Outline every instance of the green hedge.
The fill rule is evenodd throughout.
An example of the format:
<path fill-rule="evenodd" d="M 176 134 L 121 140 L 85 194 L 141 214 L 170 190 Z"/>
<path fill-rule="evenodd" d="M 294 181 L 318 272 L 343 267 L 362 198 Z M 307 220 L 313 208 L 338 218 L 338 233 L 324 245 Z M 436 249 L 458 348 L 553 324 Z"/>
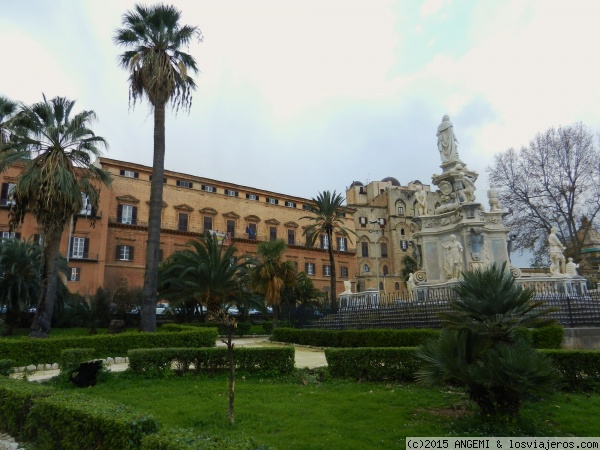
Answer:
<path fill-rule="evenodd" d="M 13 359 L 17 365 L 22 365 L 59 362 L 62 350 L 74 348 L 95 348 L 93 358 L 101 358 L 119 356 L 125 356 L 129 350 L 139 348 L 172 347 L 214 347 L 218 332 L 213 328 L 200 329 L 195 328 L 176 332 L 138 333 L 125 333 L 113 335 L 103 335 L 39 339 L 29 338 L 0 340 L 0 359 Z"/>
<path fill-rule="evenodd" d="M 411 348 L 351 348 L 341 349 L 329 348 L 325 350 L 325 354 L 330 372 L 333 377 L 375 380 L 387 380 L 410 381 L 414 379 L 414 374 L 418 369 L 420 362 L 416 355 L 416 347 Z M 567 390 L 595 390 L 600 389 L 600 351 L 589 351 L 543 349 L 538 350 L 550 358 L 560 374 L 559 384 L 561 388 Z"/>
<path fill-rule="evenodd" d="M 400 347 L 398 348 L 329 348 L 325 350 L 325 354 L 330 374 L 334 377 L 341 378 L 353 378 L 361 380 L 380 380 L 413 381 L 414 376 L 421 362 L 416 355 L 416 347 Z"/>
<path fill-rule="evenodd" d="M 195 432 L 189 429 L 169 429 L 143 437 L 141 450 L 196 450 L 200 449 L 207 450 L 268 450 L 272 447 L 257 444 L 253 437 L 249 437 L 244 439 L 240 439 L 224 436 L 208 436 Z"/>
<path fill-rule="evenodd" d="M 136 374 L 153 373 L 163 374 L 172 370 L 178 373 L 184 373 L 192 371 L 196 373 L 212 373 L 228 370 L 229 364 L 226 347 L 218 348 L 171 348 L 137 349 L 128 351 L 129 367 Z M 294 369 L 294 348 L 290 346 L 279 348 L 240 348 L 234 350 L 234 359 L 236 370 L 251 373 L 276 374 L 288 374 Z M 193 363 L 194 369 L 189 368 Z"/>
<path fill-rule="evenodd" d="M 228 329 L 223 325 L 218 323 L 212 322 L 206 322 L 202 323 L 194 323 L 178 325 L 176 324 L 165 324 L 162 328 L 167 327 L 168 330 L 177 331 L 173 329 L 176 327 L 183 327 L 186 329 L 209 328 L 216 328 L 219 335 L 223 336 L 228 335 Z M 250 322 L 238 322 L 235 330 L 233 335 L 241 337 L 248 334 L 250 332 L 252 325 Z"/>
<path fill-rule="evenodd" d="M 31 383 L 21 380 L 17 380 L 9 378 L 0 378 L 0 430 L 5 432 L 16 438 L 22 438 L 26 420 L 32 406 L 37 399 L 50 396 L 55 392 L 52 388 L 35 383 Z"/>
<path fill-rule="evenodd" d="M 560 378 L 561 388 L 569 390 L 596 390 L 600 389 L 600 351 L 596 350 L 539 350 L 544 354 L 550 357 L 560 374 Z"/>
<path fill-rule="evenodd" d="M 527 339 L 535 348 L 542 349 L 559 349 L 562 343 L 564 335 L 564 330 L 562 326 L 556 324 L 538 328 L 530 329 L 521 328 L 517 330 L 517 334 Z"/>
<path fill-rule="evenodd" d="M 288 328 L 275 328 L 271 338 L 274 342 L 282 342 L 321 347 L 409 347 L 422 345 L 428 339 L 439 336 L 440 330 L 424 329 L 386 329 L 348 330 L 298 329 Z"/>

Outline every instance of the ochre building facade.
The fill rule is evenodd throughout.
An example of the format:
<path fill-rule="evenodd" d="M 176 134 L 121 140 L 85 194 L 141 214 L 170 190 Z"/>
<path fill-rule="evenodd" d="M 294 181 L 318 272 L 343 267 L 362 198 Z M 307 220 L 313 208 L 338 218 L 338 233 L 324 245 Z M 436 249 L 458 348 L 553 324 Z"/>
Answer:
<path fill-rule="evenodd" d="M 306 248 L 303 230 L 311 222 L 301 218 L 311 214 L 305 208 L 312 202 L 307 199 L 171 171 L 165 171 L 160 251 L 162 260 L 179 250 L 185 249 L 189 241 L 207 232 L 219 235 L 227 245 L 235 245 L 239 255 L 255 255 L 258 242 L 282 238 L 288 245 L 283 260 L 292 261 L 299 271 L 304 271 L 312 278 L 316 288 L 329 291 L 330 275 L 328 245 L 333 245 L 335 252 L 338 292 L 343 292 L 343 281 L 354 280 L 357 273 L 356 240 L 337 236 L 332 244 L 321 238 L 316 247 Z M 69 290 L 86 295 L 93 294 L 98 287 L 113 289 L 123 286 L 134 287 L 143 285 L 150 192 L 151 167 L 101 157 L 97 163 L 113 175 L 111 188 L 102 187 L 98 217 L 93 225 L 85 218 L 89 211 L 82 210 L 71 230 L 65 230 L 61 250 L 64 255 L 69 255 L 69 273 L 67 278 Z M 15 231 L 17 235 L 9 235 L 10 189 L 21 169 L 14 166 L 0 175 L 3 196 L 0 200 L 0 231 L 4 237 L 37 237 L 41 232 L 33 217 L 27 216 L 25 222 Z M 344 219 L 347 228 L 354 229 L 353 208 L 344 208 Z"/>

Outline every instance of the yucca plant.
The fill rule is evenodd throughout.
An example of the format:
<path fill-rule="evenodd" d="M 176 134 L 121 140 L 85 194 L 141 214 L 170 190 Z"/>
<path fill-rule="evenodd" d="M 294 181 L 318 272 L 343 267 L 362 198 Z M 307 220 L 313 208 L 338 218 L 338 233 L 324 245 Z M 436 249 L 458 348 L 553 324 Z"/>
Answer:
<path fill-rule="evenodd" d="M 443 314 L 446 328 L 438 338 L 428 342 L 417 351 L 424 364 L 416 375 L 418 383 L 429 386 L 442 383 L 448 383 L 464 387 L 472 400 L 478 405 L 482 413 L 487 416 L 517 416 L 523 401 L 552 390 L 557 380 L 557 372 L 547 358 L 534 350 L 530 343 L 520 336 L 517 330 L 526 327 L 537 327 L 547 325 L 554 321 L 544 317 L 551 309 L 542 307 L 544 302 L 533 300 L 534 291 L 518 285 L 503 263 L 501 267 L 493 265 L 486 269 L 463 273 L 462 280 L 455 289 L 457 297 L 450 301 L 451 311 Z"/>

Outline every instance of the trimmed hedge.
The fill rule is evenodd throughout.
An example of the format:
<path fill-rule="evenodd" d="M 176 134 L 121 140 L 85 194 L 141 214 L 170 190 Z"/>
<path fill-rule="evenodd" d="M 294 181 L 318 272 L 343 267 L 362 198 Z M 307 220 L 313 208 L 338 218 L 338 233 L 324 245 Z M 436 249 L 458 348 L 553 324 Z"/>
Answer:
<path fill-rule="evenodd" d="M 46 386 L 41 385 L 37 383 L 30 383 L 25 381 L 8 378 L 0 378 L 0 430 L 5 432 L 16 438 L 22 438 L 25 424 L 31 408 L 36 400 L 53 394 L 54 390 Z"/>
<path fill-rule="evenodd" d="M 363 379 L 376 381 L 385 380 L 412 381 L 421 363 L 416 354 L 417 347 L 411 348 L 353 348 L 341 349 L 327 348 L 325 353 L 330 373 L 333 377 Z M 562 389 L 569 390 L 592 390 L 600 388 L 600 351 L 588 351 L 541 349 L 539 351 L 551 359 L 559 374 L 559 384 Z"/>
<path fill-rule="evenodd" d="M 253 437 L 249 437 L 242 440 L 225 436 L 208 436 L 195 432 L 189 429 L 169 429 L 143 437 L 141 450 L 196 450 L 200 449 L 207 450 L 268 450 L 271 448 L 257 443 Z"/>
<path fill-rule="evenodd" d="M 340 331 L 336 330 L 310 329 L 276 328 L 273 332 L 271 340 L 278 342 L 282 342 L 319 347 L 378 347 L 412 347 L 422 345 L 426 340 L 440 336 L 440 331 L 431 329 L 390 329 L 344 330 Z"/>
<path fill-rule="evenodd" d="M 418 369 L 421 362 L 417 356 L 415 347 L 401 347 L 397 348 L 329 348 L 324 350 L 330 374 L 334 377 L 341 378 L 353 378 L 361 380 L 380 380 L 413 381 L 414 375 Z"/>
<path fill-rule="evenodd" d="M 76 348 L 95 348 L 93 358 L 101 358 L 119 356 L 125 356 L 129 350 L 139 348 L 172 347 L 214 347 L 218 332 L 213 328 L 202 329 L 195 328 L 189 330 L 185 329 L 179 332 L 135 333 L 125 333 L 113 335 L 103 335 L 36 339 L 32 338 L 0 340 L 0 359 L 13 359 L 17 365 L 22 365 L 59 362 L 62 350 Z"/>
<path fill-rule="evenodd" d="M 181 374 L 189 372 L 200 373 L 211 373 L 229 370 L 229 364 L 226 347 L 219 348 L 163 348 L 130 350 L 128 353 L 129 367 L 133 372 L 138 374 L 151 373 L 163 374 L 173 370 Z M 291 373 L 294 368 L 294 348 L 290 346 L 278 348 L 240 348 L 234 350 L 234 359 L 236 370 L 251 373 L 276 374 L 284 374 Z M 193 363 L 194 369 L 189 368 Z"/>
<path fill-rule="evenodd" d="M 595 390 L 600 389 L 600 351 L 596 350 L 541 350 L 539 351 L 551 358 L 560 375 L 560 380 L 561 388 L 568 390 Z"/>
<path fill-rule="evenodd" d="M 167 324 L 163 325 L 163 328 L 167 327 L 169 331 L 173 330 L 174 331 L 173 327 L 183 327 L 186 329 L 211 328 L 217 328 L 219 336 L 224 336 L 228 335 L 228 329 L 223 325 L 218 323 L 212 322 L 205 322 L 203 323 L 193 323 L 182 325 L 171 324 Z M 242 337 L 250 332 L 252 325 L 250 322 L 238 322 L 236 328 L 234 332 L 234 336 Z"/>
<path fill-rule="evenodd" d="M 517 330 L 518 335 L 527 339 L 536 349 L 559 349 L 562 343 L 564 335 L 564 328 L 557 324 L 543 327 L 530 329 L 522 328 Z"/>
<path fill-rule="evenodd" d="M 13 372 L 14 374 L 14 367 L 16 366 L 16 362 L 14 360 L 10 359 L 0 359 L 0 376 L 10 376 Z"/>

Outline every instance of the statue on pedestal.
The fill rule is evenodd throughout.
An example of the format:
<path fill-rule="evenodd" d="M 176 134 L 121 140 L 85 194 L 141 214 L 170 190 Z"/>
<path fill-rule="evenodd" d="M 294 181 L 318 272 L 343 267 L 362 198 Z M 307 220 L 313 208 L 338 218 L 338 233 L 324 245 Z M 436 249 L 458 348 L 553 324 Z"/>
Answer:
<path fill-rule="evenodd" d="M 572 257 L 569 257 L 565 269 L 566 274 L 572 277 L 576 276 L 578 275 L 577 270 L 578 267 L 579 269 L 579 264 L 574 263 Z"/>
<path fill-rule="evenodd" d="M 446 254 L 444 267 L 446 271 L 446 274 L 449 279 L 458 279 L 460 275 L 461 270 L 463 261 L 463 248 L 461 244 L 457 240 L 456 235 L 450 235 L 451 242 L 447 244 L 442 244 L 442 248 L 446 249 Z"/>
<path fill-rule="evenodd" d="M 426 203 L 427 195 L 423 188 L 421 184 L 415 184 L 415 198 L 417 202 L 416 205 L 416 212 L 419 217 L 426 216 L 427 214 L 427 205 Z"/>
<path fill-rule="evenodd" d="M 444 115 L 441 123 L 438 127 L 436 136 L 438 137 L 438 150 L 439 150 L 442 163 L 454 161 L 459 161 L 457 150 L 457 146 L 458 142 L 453 131 L 453 125 L 448 115 Z"/>
<path fill-rule="evenodd" d="M 406 284 L 409 297 L 412 300 L 414 298 L 414 294 L 416 289 L 416 283 L 414 279 L 414 274 L 410 273 L 407 281 Z"/>
<path fill-rule="evenodd" d="M 554 275 L 561 274 L 565 274 L 565 258 L 563 254 L 564 248 L 557 235 L 558 230 L 556 227 L 552 227 L 549 234 L 548 238 L 550 259 L 551 263 L 550 268 L 550 273 Z"/>

